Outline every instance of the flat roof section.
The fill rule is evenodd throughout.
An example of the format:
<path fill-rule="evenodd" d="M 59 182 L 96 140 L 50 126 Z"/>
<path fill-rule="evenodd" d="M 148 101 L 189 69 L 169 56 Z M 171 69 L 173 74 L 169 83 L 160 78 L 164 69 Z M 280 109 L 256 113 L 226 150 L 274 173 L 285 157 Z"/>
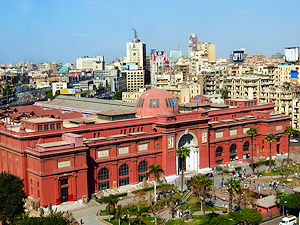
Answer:
<path fill-rule="evenodd" d="M 25 119 L 24 121 L 32 123 L 37 123 L 52 122 L 59 122 L 63 121 L 61 119 L 57 119 L 48 117 L 37 117 L 39 118 L 35 118 Z"/>

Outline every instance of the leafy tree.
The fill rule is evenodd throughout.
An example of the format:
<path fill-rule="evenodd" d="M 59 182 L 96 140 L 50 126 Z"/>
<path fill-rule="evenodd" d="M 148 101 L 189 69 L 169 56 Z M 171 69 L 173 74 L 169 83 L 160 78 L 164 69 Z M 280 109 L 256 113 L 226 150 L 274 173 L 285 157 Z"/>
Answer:
<path fill-rule="evenodd" d="M 300 208 L 300 194 L 298 193 L 288 194 L 284 193 L 280 192 L 282 193 L 278 193 L 276 197 L 277 197 L 277 201 L 279 204 L 279 205 L 283 206 L 287 209 L 288 209 L 290 214 L 297 215 L 299 214 Z"/>
<path fill-rule="evenodd" d="M 247 134 L 250 136 L 251 142 L 251 156 L 252 170 L 253 174 L 255 169 L 254 164 L 254 146 L 253 141 L 255 136 L 256 138 L 257 134 L 257 128 L 251 127 L 247 130 Z"/>
<path fill-rule="evenodd" d="M 272 144 L 273 142 L 277 142 L 277 138 L 275 134 L 273 133 L 267 133 L 267 134 L 264 140 L 265 142 L 269 142 L 269 150 L 270 148 L 269 153 L 269 160 L 273 159 L 272 158 L 272 148 L 271 150 Z"/>
<path fill-rule="evenodd" d="M 28 214 L 24 214 L 20 217 L 18 219 L 15 224 L 18 225 L 53 225 L 51 224 L 60 225 L 76 225 L 78 224 L 74 218 L 73 216 L 68 213 L 57 212 L 50 215 L 46 217 L 29 217 Z"/>
<path fill-rule="evenodd" d="M 6 85 L 3 90 L 2 94 L 4 95 L 2 96 L 10 95 L 14 92 L 12 90 L 10 86 L 11 85 Z"/>
<path fill-rule="evenodd" d="M 245 221 L 248 225 L 257 225 L 261 223 L 263 219 L 262 215 L 256 210 L 255 209 L 251 209 L 247 208 L 249 209 L 244 209 L 242 213 L 243 215 L 243 217 Z"/>
<path fill-rule="evenodd" d="M 291 126 L 289 126 L 285 129 L 284 133 L 288 135 L 288 156 L 287 160 L 288 158 L 288 164 L 290 160 L 290 137 L 293 135 L 299 134 L 299 131 L 295 129 Z"/>
<path fill-rule="evenodd" d="M 184 160 L 190 156 L 190 152 L 191 150 L 185 146 L 182 147 L 178 149 L 177 150 L 177 157 L 180 159 L 181 163 L 181 191 L 183 191 L 184 174 L 183 166 Z"/>
<path fill-rule="evenodd" d="M 201 225 L 235 225 L 234 221 L 232 219 L 225 215 L 221 215 L 213 216 L 206 215 L 203 219 L 203 222 L 202 220 Z"/>
<path fill-rule="evenodd" d="M 122 100 L 122 91 L 117 91 L 113 97 L 112 96 L 112 100 Z"/>
<path fill-rule="evenodd" d="M 240 187 L 236 193 L 235 203 L 240 207 L 245 208 L 249 206 L 255 205 L 254 204 L 256 200 L 254 194 L 250 189 L 246 188 L 244 188 Z"/>
<path fill-rule="evenodd" d="M 24 200 L 26 197 L 25 193 L 23 189 L 24 188 L 23 181 L 18 177 L 11 174 L 5 173 L 7 172 L 4 172 L 0 173 L 0 203 L 1 201 L 0 208 L 0 220 L 1 220 L 3 224 L 11 223 L 12 222 L 20 215 L 24 212 Z"/>
<path fill-rule="evenodd" d="M 243 224 L 245 221 L 243 214 L 239 212 L 230 212 L 229 211 L 228 216 L 234 223 L 235 224 Z"/>
<path fill-rule="evenodd" d="M 228 99 L 229 92 L 227 88 L 223 88 L 225 89 L 222 89 L 221 94 L 222 99 Z"/>
<path fill-rule="evenodd" d="M 160 174 L 164 173 L 164 172 L 160 165 L 158 164 L 154 164 L 150 166 L 149 169 L 149 170 L 147 174 L 147 178 L 148 177 L 152 174 L 154 175 L 155 179 L 155 180 L 159 182 L 160 176 Z"/>
<path fill-rule="evenodd" d="M 234 194 L 239 192 L 239 190 L 241 187 L 240 181 L 235 179 L 231 177 L 232 178 L 229 178 L 225 183 L 226 188 L 227 186 L 227 190 L 229 194 L 229 211 L 233 210 L 232 209 L 233 198 Z"/>
<path fill-rule="evenodd" d="M 211 191 L 213 183 L 211 179 L 204 175 L 200 174 L 193 177 L 192 176 L 191 185 L 193 190 L 197 195 L 200 199 L 201 209 L 203 213 L 203 216 L 205 213 L 205 207 L 203 207 L 206 199 L 211 196 Z"/>

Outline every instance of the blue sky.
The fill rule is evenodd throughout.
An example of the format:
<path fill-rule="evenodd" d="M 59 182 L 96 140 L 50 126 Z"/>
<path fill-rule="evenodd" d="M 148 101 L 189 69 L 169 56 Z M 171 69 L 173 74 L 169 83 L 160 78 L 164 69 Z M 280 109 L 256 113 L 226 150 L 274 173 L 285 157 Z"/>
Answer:
<path fill-rule="evenodd" d="M 133 37 L 132 28 L 136 28 L 139 34 L 140 39 L 147 44 L 147 53 L 152 49 L 168 50 L 177 49 L 179 41 L 181 50 L 186 54 L 189 33 L 196 32 L 199 40 L 217 43 L 217 57 L 227 57 L 231 50 L 245 47 L 250 54 L 259 53 L 270 55 L 276 52 L 282 52 L 285 46 L 300 46 L 300 15 L 299 11 L 300 5 L 300 0 L 188 0 L 184 1 L 179 0 L 34 0 L 0 0 L 1 5 L 0 10 L 0 63 L 24 61 L 42 62 L 61 61 L 74 61 L 79 56 L 103 54 L 108 61 L 125 55 L 125 43 Z"/>

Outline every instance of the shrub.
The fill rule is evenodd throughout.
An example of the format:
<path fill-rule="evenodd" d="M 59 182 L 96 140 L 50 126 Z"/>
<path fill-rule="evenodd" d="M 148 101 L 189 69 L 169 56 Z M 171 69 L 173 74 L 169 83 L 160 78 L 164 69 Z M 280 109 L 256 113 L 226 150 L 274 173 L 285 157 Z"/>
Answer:
<path fill-rule="evenodd" d="M 101 203 L 99 204 L 106 202 L 106 201 L 108 198 L 108 196 L 106 196 L 96 199 L 96 202 Z M 111 195 L 111 197 L 116 198 L 124 197 L 128 195 L 127 193 L 118 193 L 120 194 Z"/>

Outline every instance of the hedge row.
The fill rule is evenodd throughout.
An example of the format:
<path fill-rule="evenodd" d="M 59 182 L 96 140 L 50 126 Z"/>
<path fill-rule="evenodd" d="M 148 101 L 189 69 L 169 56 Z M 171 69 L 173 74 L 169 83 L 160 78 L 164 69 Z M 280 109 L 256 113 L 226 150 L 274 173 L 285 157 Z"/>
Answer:
<path fill-rule="evenodd" d="M 96 200 L 98 203 L 102 203 L 107 202 L 107 199 L 112 198 L 116 199 L 117 198 L 124 197 L 128 195 L 127 193 L 120 193 L 118 194 L 117 194 L 106 196 L 96 199 Z"/>

